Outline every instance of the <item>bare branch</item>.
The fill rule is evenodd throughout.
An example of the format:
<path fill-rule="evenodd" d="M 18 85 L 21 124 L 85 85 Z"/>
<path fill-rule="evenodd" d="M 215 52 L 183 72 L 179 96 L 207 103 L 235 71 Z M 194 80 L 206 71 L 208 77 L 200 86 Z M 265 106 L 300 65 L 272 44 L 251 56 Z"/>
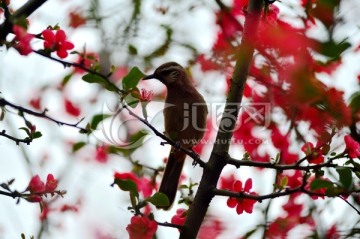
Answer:
<path fill-rule="evenodd" d="M 41 113 L 30 110 L 25 108 L 21 106 L 16 105 L 12 103 L 11 103 L 3 98 L 0 98 L 0 107 L 8 106 L 17 110 L 20 112 L 35 116 L 40 118 L 44 118 L 53 122 L 54 122 L 60 126 L 65 125 L 71 127 L 73 127 L 79 129 L 84 133 L 88 133 L 88 130 L 79 126 L 78 126 L 82 121 L 85 118 L 83 118 L 76 123 L 72 124 L 57 120 L 47 115 L 45 110 L 42 112 Z"/>

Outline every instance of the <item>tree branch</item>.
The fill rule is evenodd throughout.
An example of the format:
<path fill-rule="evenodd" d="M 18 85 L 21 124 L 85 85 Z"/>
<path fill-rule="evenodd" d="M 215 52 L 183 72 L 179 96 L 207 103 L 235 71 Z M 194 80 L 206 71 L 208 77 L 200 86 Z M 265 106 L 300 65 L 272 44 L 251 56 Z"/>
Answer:
<path fill-rule="evenodd" d="M 88 133 L 88 130 L 77 125 L 82 122 L 83 118 L 76 123 L 72 124 L 57 120 L 47 115 L 45 110 L 42 112 L 41 113 L 30 110 L 25 108 L 21 106 L 16 105 L 12 103 L 11 103 L 3 98 L 0 98 L 0 107 L 8 106 L 13 108 L 19 111 L 20 112 L 35 116 L 40 118 L 44 118 L 53 122 L 54 122 L 60 126 L 65 125 L 71 127 L 73 127 L 79 129 L 84 133 Z"/>
<path fill-rule="evenodd" d="M 263 5 L 263 0 L 251 0 L 249 4 L 244 27 L 243 37 L 238 51 L 236 55 L 237 57 L 236 62 L 226 103 L 215 142 L 209 161 L 206 165 L 194 200 L 189 209 L 183 230 L 180 235 L 180 239 L 195 239 L 206 214 L 209 205 L 214 195 L 212 188 L 216 188 L 217 183 L 221 173 L 227 162 L 224 158 L 228 153 L 230 143 L 236 123 L 249 70 L 253 58 L 254 50 L 254 43 L 256 39 Z"/>
<path fill-rule="evenodd" d="M 5 40 L 7 35 L 12 32 L 12 26 L 13 22 L 22 17 L 26 18 L 29 16 L 42 5 L 48 0 L 30 0 L 27 2 L 20 8 L 16 11 L 9 17 L 6 18 L 4 23 L 0 25 L 0 42 L 6 41 Z"/>
<path fill-rule="evenodd" d="M 0 136 L 2 136 L 11 140 L 15 142 L 17 146 L 18 145 L 21 143 L 24 143 L 28 145 L 32 142 L 32 139 L 31 138 L 27 138 L 21 139 L 14 137 L 10 135 L 6 134 L 6 130 L 2 130 L 0 133 Z"/>
<path fill-rule="evenodd" d="M 83 64 L 70 62 L 66 61 L 53 57 L 50 55 L 46 54 L 43 52 L 34 50 L 33 52 L 37 54 L 52 60 L 56 62 L 61 63 L 65 68 L 68 67 L 72 66 L 78 68 L 79 68 L 87 72 L 100 77 L 104 80 L 105 80 L 107 84 L 108 84 L 116 90 L 118 94 L 122 94 L 125 93 L 125 92 L 108 79 L 108 77 L 96 71 L 90 69 L 84 66 Z"/>

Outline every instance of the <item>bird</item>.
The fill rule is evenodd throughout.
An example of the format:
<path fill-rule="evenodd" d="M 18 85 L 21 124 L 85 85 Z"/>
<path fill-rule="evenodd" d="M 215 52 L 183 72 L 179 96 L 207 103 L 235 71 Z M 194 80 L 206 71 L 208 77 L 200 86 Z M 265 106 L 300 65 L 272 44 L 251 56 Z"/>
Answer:
<path fill-rule="evenodd" d="M 154 73 L 144 77 L 143 80 L 156 79 L 163 83 L 167 89 L 164 111 L 163 110 L 164 117 L 165 135 L 174 141 L 182 147 L 191 150 L 203 137 L 206 130 L 206 124 L 208 109 L 205 101 L 203 97 L 194 86 L 185 69 L 179 64 L 175 62 L 167 62 L 155 69 Z M 172 146 L 168 158 L 158 192 L 165 194 L 169 200 L 169 205 L 159 208 L 166 210 L 170 209 L 175 199 L 181 174 L 186 156 L 186 153 Z"/>

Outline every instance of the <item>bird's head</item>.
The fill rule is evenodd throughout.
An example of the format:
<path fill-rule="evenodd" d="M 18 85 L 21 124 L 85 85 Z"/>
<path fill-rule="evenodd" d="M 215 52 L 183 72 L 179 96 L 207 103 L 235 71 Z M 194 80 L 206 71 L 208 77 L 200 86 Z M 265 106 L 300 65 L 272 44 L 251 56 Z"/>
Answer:
<path fill-rule="evenodd" d="M 186 83 L 187 79 L 186 71 L 185 70 L 182 66 L 175 62 L 170 62 L 163 64 L 157 68 L 153 74 L 145 76 L 143 80 L 153 79 L 157 79 L 167 86 L 171 85 L 175 83 L 182 84 Z"/>

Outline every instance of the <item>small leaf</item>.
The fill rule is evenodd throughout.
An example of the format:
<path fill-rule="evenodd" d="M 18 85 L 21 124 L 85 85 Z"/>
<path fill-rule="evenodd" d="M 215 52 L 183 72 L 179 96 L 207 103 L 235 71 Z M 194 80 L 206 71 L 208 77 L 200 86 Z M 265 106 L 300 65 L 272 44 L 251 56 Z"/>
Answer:
<path fill-rule="evenodd" d="M 114 183 L 119 186 L 120 189 L 124 191 L 128 191 L 132 193 L 136 196 L 138 197 L 138 191 L 137 186 L 135 182 L 131 180 L 123 180 L 115 178 Z"/>
<path fill-rule="evenodd" d="M 24 130 L 29 137 L 31 136 L 30 130 L 29 129 L 25 127 L 22 127 L 18 129 L 23 130 Z"/>
<path fill-rule="evenodd" d="M 87 143 L 80 141 L 82 142 L 78 142 L 73 145 L 72 150 L 73 153 L 79 150 L 85 146 L 86 144 Z"/>
<path fill-rule="evenodd" d="M 138 52 L 136 47 L 130 44 L 128 47 L 129 53 L 132 55 L 137 55 Z"/>
<path fill-rule="evenodd" d="M 89 73 L 89 74 L 84 75 L 82 78 L 85 82 L 92 83 L 96 83 L 101 85 L 108 90 L 113 92 L 117 92 L 117 87 L 111 84 L 106 80 L 102 77 L 101 76 Z"/>
<path fill-rule="evenodd" d="M 152 204 L 157 207 L 166 207 L 170 205 L 168 197 L 165 194 L 161 193 L 157 192 L 159 193 L 156 193 L 152 196 L 148 198 L 147 198 L 144 200 Z"/>
<path fill-rule="evenodd" d="M 138 83 L 138 82 L 146 75 L 137 68 L 139 67 L 133 67 L 127 75 L 123 78 L 122 83 L 124 90 L 128 90 L 134 88 Z"/>
<path fill-rule="evenodd" d="M 62 86 L 65 86 L 70 80 L 73 75 L 73 73 L 69 73 L 71 74 L 66 75 L 63 79 L 61 83 Z"/>
<path fill-rule="evenodd" d="M 334 184 L 332 182 L 318 178 L 316 179 L 314 179 L 310 184 L 310 188 L 312 191 L 324 188 L 328 188 L 333 187 Z"/>
<path fill-rule="evenodd" d="M 353 184 L 352 171 L 348 168 L 342 167 L 338 167 L 340 168 L 336 168 L 337 171 L 339 175 L 339 180 L 343 188 L 348 191 L 352 189 L 353 188 Z"/>
<path fill-rule="evenodd" d="M 99 123 L 107 118 L 111 117 L 111 115 L 107 114 L 98 114 L 94 116 L 93 117 L 90 124 L 91 128 L 92 129 L 96 129 Z"/>
<path fill-rule="evenodd" d="M 97 75 L 89 73 L 89 74 L 84 75 L 82 78 L 85 82 L 92 83 L 96 83 L 104 85 L 105 80 L 101 77 Z"/>
<path fill-rule="evenodd" d="M 124 99 L 124 100 L 128 106 L 133 107 L 131 108 L 135 108 L 138 104 L 140 101 L 139 99 L 134 97 L 132 94 L 128 94 Z"/>
<path fill-rule="evenodd" d="M 39 131 L 37 131 L 32 134 L 32 138 L 34 139 L 42 137 L 42 133 Z"/>

